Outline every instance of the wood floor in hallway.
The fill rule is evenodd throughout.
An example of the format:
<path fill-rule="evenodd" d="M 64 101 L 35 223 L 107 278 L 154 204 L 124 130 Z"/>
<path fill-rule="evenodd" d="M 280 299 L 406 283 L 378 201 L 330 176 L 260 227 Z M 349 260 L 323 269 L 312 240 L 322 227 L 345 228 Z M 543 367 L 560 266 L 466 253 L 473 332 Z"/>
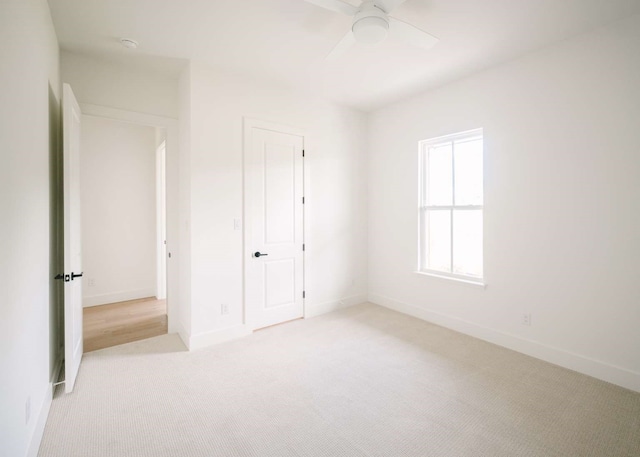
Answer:
<path fill-rule="evenodd" d="M 84 308 L 83 313 L 84 322 L 83 326 L 84 334 L 84 352 L 89 352 L 126 343 L 149 338 L 167 333 L 166 300 L 159 300 L 154 297 Z"/>

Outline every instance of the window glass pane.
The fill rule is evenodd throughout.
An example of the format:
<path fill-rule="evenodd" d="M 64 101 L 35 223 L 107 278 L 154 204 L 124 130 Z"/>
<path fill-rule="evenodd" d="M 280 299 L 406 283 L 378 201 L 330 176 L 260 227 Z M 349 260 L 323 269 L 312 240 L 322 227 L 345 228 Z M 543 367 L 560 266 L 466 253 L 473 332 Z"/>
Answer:
<path fill-rule="evenodd" d="M 446 143 L 446 144 L 430 147 L 428 151 L 427 204 L 432 206 L 443 205 L 453 205 L 452 192 L 453 192 L 452 155 L 452 143 Z"/>
<path fill-rule="evenodd" d="M 453 273 L 478 277 L 482 277 L 483 273 L 483 219 L 482 210 L 455 210 L 453 216 L 453 222 L 454 226 L 453 235 L 454 239 L 453 266 Z"/>
<path fill-rule="evenodd" d="M 483 201 L 483 144 L 481 138 L 455 144 L 455 205 L 482 205 Z"/>
<path fill-rule="evenodd" d="M 427 212 L 426 216 L 427 222 L 427 258 L 428 259 L 426 267 L 433 270 L 451 272 L 451 211 L 447 210 L 433 210 Z"/>

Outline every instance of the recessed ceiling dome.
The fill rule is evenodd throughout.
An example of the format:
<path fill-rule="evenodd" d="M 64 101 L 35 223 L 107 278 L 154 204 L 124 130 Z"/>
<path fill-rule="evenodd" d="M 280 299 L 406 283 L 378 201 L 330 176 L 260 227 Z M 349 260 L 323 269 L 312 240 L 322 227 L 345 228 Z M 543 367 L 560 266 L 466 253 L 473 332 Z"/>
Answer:
<path fill-rule="evenodd" d="M 120 43 L 125 47 L 129 49 L 135 49 L 138 47 L 139 43 L 135 40 L 127 38 L 121 38 Z"/>

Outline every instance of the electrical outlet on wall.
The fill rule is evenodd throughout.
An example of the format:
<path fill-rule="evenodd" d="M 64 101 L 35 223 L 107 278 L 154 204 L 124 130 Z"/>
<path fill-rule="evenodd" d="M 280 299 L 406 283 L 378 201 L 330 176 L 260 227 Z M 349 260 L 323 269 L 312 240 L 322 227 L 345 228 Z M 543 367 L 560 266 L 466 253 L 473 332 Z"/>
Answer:
<path fill-rule="evenodd" d="M 90 277 L 88 280 L 88 286 L 90 287 L 94 287 L 95 285 L 95 279 Z"/>
<path fill-rule="evenodd" d="M 522 318 L 522 324 L 526 326 L 531 326 L 531 313 L 523 313 Z"/>
<path fill-rule="evenodd" d="M 221 304 L 221 315 L 227 315 L 229 313 L 228 306 L 227 304 Z"/>

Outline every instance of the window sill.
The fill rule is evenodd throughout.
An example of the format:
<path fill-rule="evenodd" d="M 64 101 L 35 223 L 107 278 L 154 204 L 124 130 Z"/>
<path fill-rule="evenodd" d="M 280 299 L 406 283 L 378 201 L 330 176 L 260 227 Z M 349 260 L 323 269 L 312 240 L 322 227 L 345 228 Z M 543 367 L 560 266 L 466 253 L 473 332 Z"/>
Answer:
<path fill-rule="evenodd" d="M 470 278 L 466 279 L 439 274 L 435 272 L 418 271 L 413 272 L 419 275 L 442 279 L 455 282 L 469 286 L 475 288 L 486 289 L 487 285 L 482 279 L 475 280 Z"/>

